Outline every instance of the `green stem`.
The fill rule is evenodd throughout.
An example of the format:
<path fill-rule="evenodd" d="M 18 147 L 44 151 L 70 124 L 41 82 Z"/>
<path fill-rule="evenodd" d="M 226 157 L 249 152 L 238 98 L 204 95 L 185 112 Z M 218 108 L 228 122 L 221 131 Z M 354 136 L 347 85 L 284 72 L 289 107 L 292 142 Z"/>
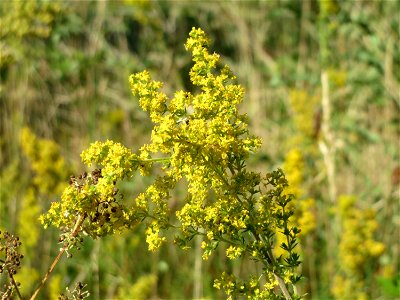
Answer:
<path fill-rule="evenodd" d="M 292 298 L 283 279 L 277 274 L 274 271 L 273 274 L 278 283 L 279 286 L 286 300 L 292 300 Z M 222 175 L 216 168 L 214 168 L 214 169 L 216 173 L 224 183 L 225 184 L 227 189 L 231 191 L 231 187 L 227 180 Z M 270 260 L 272 265 L 273 263 L 274 265 L 275 260 L 271 250 L 271 246 L 268 242 L 268 247 L 267 256 Z M 255 239 L 255 240 L 265 242 L 265 240 L 257 235 L 253 230 L 251 231 Z M 267 267 L 269 266 L 269 263 L 262 259 L 262 263 Z M 238 201 L 243 204 L 242 198 L 241 200 L 238 195 L 235 195 Z M 215 164 L 211 165 L 215 166 Z"/>
<path fill-rule="evenodd" d="M 171 161 L 171 157 L 167 157 L 163 158 L 154 158 L 144 159 L 141 161 L 148 162 L 167 162 Z"/>
<path fill-rule="evenodd" d="M 145 211 L 144 218 L 148 218 L 156 220 L 159 220 L 159 218 L 150 214 L 146 212 Z M 168 223 L 164 225 L 167 225 L 168 228 L 181 229 L 181 226 L 177 226 L 172 224 L 168 222 Z"/>
<path fill-rule="evenodd" d="M 276 272 L 272 271 L 272 273 L 277 282 L 286 300 L 292 300 L 292 298 L 284 281 Z M 267 253 L 267 257 L 271 260 L 271 264 L 273 265 L 275 261 L 274 257 L 273 257 L 270 245 L 269 245 Z M 252 231 L 252 233 L 254 237 L 257 241 L 261 241 L 264 242 L 262 238 L 260 238 L 257 234 Z M 261 260 L 261 262 L 266 266 L 264 267 L 268 268 L 272 266 L 264 259 Z"/>

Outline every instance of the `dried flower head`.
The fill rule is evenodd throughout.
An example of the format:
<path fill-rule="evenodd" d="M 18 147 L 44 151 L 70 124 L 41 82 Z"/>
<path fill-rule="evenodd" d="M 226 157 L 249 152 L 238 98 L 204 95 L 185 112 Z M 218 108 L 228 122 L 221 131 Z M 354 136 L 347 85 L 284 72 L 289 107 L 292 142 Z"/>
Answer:
<path fill-rule="evenodd" d="M 0 275 L 6 272 L 9 279 L 8 283 L 5 284 L 0 295 L 4 299 L 11 299 L 15 291 L 19 293 L 18 289 L 19 283 L 15 282 L 14 277 L 17 273 L 20 268 L 21 260 L 23 259 L 23 255 L 19 253 L 19 247 L 22 245 L 18 237 L 6 231 L 4 233 L 0 232 Z"/>

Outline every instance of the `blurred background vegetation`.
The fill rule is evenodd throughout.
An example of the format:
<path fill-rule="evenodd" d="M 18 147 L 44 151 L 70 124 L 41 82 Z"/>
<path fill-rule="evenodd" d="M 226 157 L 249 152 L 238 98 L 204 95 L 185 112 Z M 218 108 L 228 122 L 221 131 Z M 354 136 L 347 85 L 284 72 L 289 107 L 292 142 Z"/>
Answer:
<path fill-rule="evenodd" d="M 22 294 L 30 295 L 58 251 L 57 230 L 43 230 L 37 219 L 60 195 L 70 176 L 84 171 L 78 154 L 93 141 L 111 139 L 137 150 L 150 137 L 151 123 L 129 91 L 128 75 L 147 68 L 156 79 L 166 82 L 165 92 L 172 96 L 176 89 L 193 90 L 187 76 L 192 61 L 182 46 L 192 26 L 200 27 L 212 38 L 212 49 L 222 55 L 223 62 L 229 64 L 246 90 L 246 99 L 241 109 L 248 113 L 252 131 L 263 138 L 262 150 L 251 160 L 251 168 L 265 172 L 277 167 L 284 167 L 299 209 L 294 221 L 303 229 L 300 247 L 304 278 L 299 289 L 310 299 L 399 299 L 400 173 L 399 137 L 400 97 L 399 1 L 299 1 L 295 0 L 245 1 L 10 1 L 0 2 L 0 134 L 0 206 L 0 228 L 20 235 L 25 259 L 17 278 L 22 284 Z M 88 284 L 92 299 L 155 299 L 224 298 L 211 284 L 222 265 L 244 276 L 249 266 L 223 259 L 225 253 L 202 262 L 198 240 L 191 250 L 182 251 L 169 242 L 157 253 L 148 253 L 143 230 L 140 226 L 136 231 L 94 241 L 86 240 L 81 250 L 59 264 L 41 297 L 53 299 L 80 280 Z M 128 195 L 137 195 L 152 180 L 139 178 L 133 182 L 127 182 L 122 187 Z M 1 286 L 6 278 L 1 276 Z"/>

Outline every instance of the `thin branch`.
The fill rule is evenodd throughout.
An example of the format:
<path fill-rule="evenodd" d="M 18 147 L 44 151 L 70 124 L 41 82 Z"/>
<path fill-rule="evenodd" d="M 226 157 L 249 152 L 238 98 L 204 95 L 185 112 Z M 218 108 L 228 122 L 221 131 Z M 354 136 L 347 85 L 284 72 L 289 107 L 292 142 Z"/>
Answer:
<path fill-rule="evenodd" d="M 287 300 L 292 300 L 292 296 L 291 298 L 289 291 L 287 289 L 286 285 L 284 281 L 281 277 L 274 273 L 273 274 L 278 283 L 280 288 L 282 291 L 284 295 Z"/>
<path fill-rule="evenodd" d="M 278 275 L 274 272 L 272 272 L 274 276 L 277 281 L 280 288 L 285 297 L 286 300 L 292 300 L 292 298 L 283 279 Z M 267 257 L 271 260 L 271 264 L 272 264 L 276 261 L 275 260 L 271 251 L 271 247 L 270 244 L 268 248 Z M 257 241 L 261 241 L 262 240 L 255 232 L 251 231 L 254 237 Z M 267 268 L 269 265 L 269 263 L 264 260 L 262 260 L 262 262 Z"/>
<path fill-rule="evenodd" d="M 321 75 L 322 95 L 322 125 L 321 127 L 324 138 L 325 141 L 321 141 L 319 144 L 320 149 L 324 157 L 324 160 L 327 172 L 328 184 L 330 200 L 332 203 L 336 203 L 337 188 L 336 190 L 335 167 L 335 149 L 334 136 L 330 126 L 331 120 L 331 106 L 329 94 L 329 81 L 328 74 L 326 70 L 324 70 Z"/>
<path fill-rule="evenodd" d="M 64 247 L 60 249 L 60 251 L 57 256 L 54 260 L 46 274 L 44 276 L 41 282 L 31 297 L 30 300 L 34 300 L 37 296 L 40 291 L 43 287 L 48 279 L 50 275 L 61 258 L 64 253 L 67 249 L 69 245 L 65 245 Z M 85 216 L 83 215 L 79 215 L 74 228 L 71 234 L 72 237 L 76 237 L 78 234 L 81 228 L 81 226 L 85 218 Z"/>
<path fill-rule="evenodd" d="M 22 295 L 21 295 L 18 287 L 16 282 L 15 281 L 12 273 L 9 269 L 8 267 L 7 269 L 8 273 L 12 283 L 16 291 L 19 298 L 20 299 L 22 300 L 23 299 Z"/>

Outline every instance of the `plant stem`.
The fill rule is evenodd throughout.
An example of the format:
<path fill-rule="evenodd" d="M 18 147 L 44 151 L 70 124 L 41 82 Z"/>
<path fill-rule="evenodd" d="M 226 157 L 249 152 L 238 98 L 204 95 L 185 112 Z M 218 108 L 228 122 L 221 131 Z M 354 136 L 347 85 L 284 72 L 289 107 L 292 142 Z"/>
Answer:
<path fill-rule="evenodd" d="M 171 160 L 171 158 L 169 157 L 165 157 L 163 158 L 154 158 L 144 159 L 141 161 L 150 162 L 166 162 Z"/>
<path fill-rule="evenodd" d="M 321 129 L 324 137 L 324 141 L 320 141 L 319 147 L 323 155 L 325 165 L 327 173 L 328 185 L 329 196 L 331 203 L 335 204 L 337 196 L 336 180 L 335 159 L 335 138 L 333 132 L 331 128 L 331 102 L 329 92 L 329 80 L 328 73 L 325 69 L 321 74 L 322 100 L 322 122 Z"/>
<path fill-rule="evenodd" d="M 286 300 L 292 300 L 292 298 L 283 279 L 278 275 L 274 272 L 272 272 L 274 276 L 277 281 L 280 288 L 285 297 Z M 275 261 L 274 257 L 271 251 L 271 247 L 270 245 L 267 255 L 268 259 L 272 260 L 271 261 L 271 263 L 272 265 Z M 264 242 L 266 241 L 261 238 L 252 230 L 251 232 L 255 239 L 260 242 L 260 241 Z M 270 263 L 264 260 L 262 260 L 262 262 L 267 268 L 270 264 Z"/>
<path fill-rule="evenodd" d="M 39 285 L 31 297 L 30 300 L 34 300 L 37 296 L 40 291 L 43 287 L 48 279 L 50 275 L 61 258 L 64 253 L 67 249 L 69 245 L 65 245 L 64 247 L 60 249 L 60 251 L 54 260 L 46 274 L 44 276 Z M 80 214 L 76 222 L 73 230 L 71 234 L 72 237 L 76 237 L 78 234 L 80 230 L 82 224 L 85 218 L 85 216 Z"/>
<path fill-rule="evenodd" d="M 201 235 L 198 235 L 195 239 L 195 260 L 193 276 L 193 286 L 194 284 L 193 293 L 193 299 L 201 299 L 202 297 L 203 288 L 202 269 L 202 263 L 201 244 L 202 240 L 203 240 Z"/>
<path fill-rule="evenodd" d="M 283 279 L 275 273 L 273 273 L 274 276 L 278 283 L 280 288 L 282 291 L 284 295 L 287 300 L 292 300 L 292 297 L 291 297 L 289 292 Z"/>
<path fill-rule="evenodd" d="M 16 291 L 19 298 L 20 299 L 22 300 L 23 299 L 22 295 L 21 295 L 17 285 L 14 279 L 13 275 L 9 269 L 7 268 L 8 273 L 12 283 L 15 288 Z"/>
<path fill-rule="evenodd" d="M 274 272 L 273 273 L 273 274 L 278 283 L 280 288 L 286 299 L 287 300 L 292 300 L 292 298 L 289 292 L 283 279 Z M 214 169 L 219 177 L 224 183 L 229 191 L 230 189 L 231 191 L 230 185 L 226 179 L 222 176 L 217 168 L 214 168 Z M 267 254 L 267 256 L 271 261 L 272 264 L 274 262 L 274 258 L 270 248 Z M 261 241 L 259 236 L 253 230 L 251 231 L 254 237 L 257 241 Z M 243 201 L 236 194 L 236 197 L 239 202 L 243 204 Z M 265 261 L 262 262 L 268 267 L 269 263 Z"/>

